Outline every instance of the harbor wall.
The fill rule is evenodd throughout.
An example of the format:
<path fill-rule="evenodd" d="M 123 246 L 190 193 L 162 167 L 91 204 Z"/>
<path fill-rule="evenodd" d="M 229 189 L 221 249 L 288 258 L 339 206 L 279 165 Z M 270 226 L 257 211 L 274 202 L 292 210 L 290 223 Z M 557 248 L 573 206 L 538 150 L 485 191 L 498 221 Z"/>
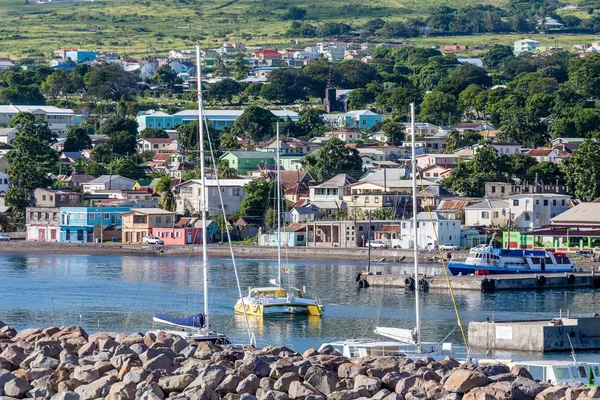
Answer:
<path fill-rule="evenodd" d="M 63 243 L 41 242 L 10 241 L 8 242 L 0 242 L 0 252 L 60 254 L 58 253 L 75 254 L 123 254 L 149 256 L 185 256 L 200 257 L 202 252 L 202 245 L 168 246 L 110 243 Z M 286 259 L 305 260 L 340 261 L 356 261 L 366 264 L 368 259 L 368 249 L 358 248 L 325 248 L 287 247 L 282 250 L 282 256 Z M 393 263 L 407 263 L 413 261 L 413 251 L 400 249 L 372 249 L 371 254 L 372 262 Z M 235 257 L 254 259 L 277 259 L 277 248 L 265 246 L 233 246 Z M 208 245 L 208 252 L 210 257 L 229 258 L 231 253 L 228 245 Z M 421 251 L 419 261 L 423 263 L 440 263 L 439 253 L 430 251 Z M 460 252 L 444 253 L 444 257 L 457 256 L 465 256 L 467 252 Z"/>
<path fill-rule="evenodd" d="M 560 318 L 552 320 L 536 321 L 478 322 L 470 322 L 468 330 L 469 344 L 475 348 L 480 349 L 511 350 L 544 352 L 561 351 L 570 351 L 572 345 L 575 350 L 589 350 L 600 349 L 600 317 L 585 317 L 583 318 Z"/>

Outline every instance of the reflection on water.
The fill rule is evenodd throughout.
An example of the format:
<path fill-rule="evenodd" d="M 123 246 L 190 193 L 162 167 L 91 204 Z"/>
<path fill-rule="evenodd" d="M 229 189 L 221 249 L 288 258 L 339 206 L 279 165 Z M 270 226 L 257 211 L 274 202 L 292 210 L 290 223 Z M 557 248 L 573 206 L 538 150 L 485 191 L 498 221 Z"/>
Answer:
<path fill-rule="evenodd" d="M 171 312 L 178 315 L 197 313 L 203 311 L 202 278 L 201 265 L 198 258 L 183 258 L 81 255 L 34 255 L 0 254 L 0 319 L 18 328 L 79 324 L 89 331 L 146 331 L 152 327 L 152 317 L 155 312 Z M 375 288 L 357 290 L 355 276 L 364 269 L 363 263 L 286 261 L 290 274 L 284 274 L 284 284 L 299 287 L 305 286 L 310 297 L 320 300 L 327 307 L 324 318 L 295 314 L 272 315 L 264 318 L 250 317 L 249 322 L 259 345 L 283 344 L 301 351 L 310 347 L 317 347 L 323 342 L 347 338 L 373 336 L 372 331 L 377 326 L 414 327 L 414 294 L 401 289 Z M 570 309 L 573 316 L 582 313 L 589 315 L 600 299 L 594 290 L 583 289 L 567 291 L 522 292 L 501 292 L 490 294 L 475 292 L 456 292 L 456 299 L 465 328 L 469 321 L 494 317 L 498 320 L 551 318 L 557 316 L 559 309 Z M 247 341 L 244 318 L 233 314 L 233 306 L 238 297 L 231 262 L 227 260 L 211 260 L 209 267 L 209 302 L 213 327 L 228 334 L 235 342 Z M 450 334 L 449 339 L 458 344 L 462 341 L 451 300 L 447 291 L 432 291 L 422 296 L 423 312 L 423 337 L 431 341 L 440 341 Z M 238 265 L 243 293 L 251 286 L 269 285 L 269 280 L 278 274 L 275 261 L 239 260 Z M 372 269 L 385 273 L 411 271 L 411 265 L 379 264 Z M 587 353 L 579 356 L 597 359 L 598 355 Z"/>

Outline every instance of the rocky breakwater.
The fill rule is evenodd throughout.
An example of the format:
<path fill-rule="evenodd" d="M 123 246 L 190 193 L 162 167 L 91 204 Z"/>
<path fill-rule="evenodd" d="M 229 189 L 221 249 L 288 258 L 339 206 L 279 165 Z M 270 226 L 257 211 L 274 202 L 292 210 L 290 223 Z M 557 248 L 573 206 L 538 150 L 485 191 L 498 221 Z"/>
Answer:
<path fill-rule="evenodd" d="M 415 360 L 399 357 L 367 357 L 352 360 L 342 356 L 332 348 L 319 352 L 312 349 L 300 354 L 285 347 L 268 346 L 262 349 L 248 347 L 244 349 L 224 348 L 207 343 L 195 344 L 167 334 L 116 334 L 103 332 L 89 335 L 79 327 L 29 329 L 18 332 L 0 322 L 0 399 L 13 399 L 31 398 L 65 400 L 118 399 L 258 399 L 262 400 L 305 399 L 438 399 L 486 400 L 490 399 L 545 400 L 600 398 L 600 390 L 579 386 L 552 386 L 532 380 L 527 371 L 522 369 L 510 370 L 505 366 L 476 367 L 471 364 L 461 364 L 450 358 L 437 362 L 427 357 Z"/>

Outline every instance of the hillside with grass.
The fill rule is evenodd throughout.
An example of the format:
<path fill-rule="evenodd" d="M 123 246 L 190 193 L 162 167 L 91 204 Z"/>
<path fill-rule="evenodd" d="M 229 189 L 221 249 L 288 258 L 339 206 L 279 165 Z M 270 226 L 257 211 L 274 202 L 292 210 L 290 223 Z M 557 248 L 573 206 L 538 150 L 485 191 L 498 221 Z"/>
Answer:
<path fill-rule="evenodd" d="M 432 11 L 446 6 L 454 8 L 484 6 L 506 7 L 510 0 L 490 0 L 482 2 L 475 0 L 333 0 L 327 2 L 315 0 L 216 0 L 210 2 L 191 0 L 140 0 L 99 0 L 83 3 L 29 4 L 22 0 L 0 0 L 0 55 L 15 58 L 49 58 L 54 50 L 64 47 L 78 47 L 92 50 L 113 51 L 125 56 L 140 57 L 153 54 L 164 55 L 169 49 L 189 47 L 199 43 L 204 47 L 213 47 L 224 42 L 242 42 L 253 46 L 286 47 L 312 42 L 306 38 L 296 38 L 286 34 L 292 22 L 286 18 L 289 8 L 295 6 L 307 11 L 301 22 L 317 27 L 330 22 L 341 23 L 359 30 L 366 22 L 379 18 L 386 21 L 415 22 L 425 24 Z M 454 43 L 462 40 L 451 37 L 437 37 L 428 39 L 414 38 L 410 40 L 419 45 Z M 514 37 L 493 39 L 499 35 L 477 36 L 464 39 L 470 43 L 484 44 L 490 41 L 510 42 Z M 577 35 L 572 34 L 559 39 L 567 44 L 581 42 Z M 595 14 L 574 9 L 568 12 L 587 18 Z M 510 22 L 511 15 L 508 11 L 497 17 Z M 469 19 L 468 11 L 464 18 Z"/>

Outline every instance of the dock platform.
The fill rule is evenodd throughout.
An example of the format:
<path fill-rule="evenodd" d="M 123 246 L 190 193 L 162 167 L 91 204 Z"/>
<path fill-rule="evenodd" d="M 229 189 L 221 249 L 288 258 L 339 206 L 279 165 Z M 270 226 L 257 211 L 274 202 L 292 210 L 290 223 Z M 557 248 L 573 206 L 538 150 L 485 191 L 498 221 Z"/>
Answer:
<path fill-rule="evenodd" d="M 518 290 L 538 290 L 564 288 L 600 288 L 600 274 L 591 271 L 587 272 L 530 274 L 505 274 L 478 276 L 474 275 L 450 277 L 453 290 L 463 290 L 487 292 Z M 409 274 L 393 274 L 363 273 L 357 279 L 359 286 L 368 287 L 368 286 L 402 288 L 413 290 L 418 287 L 424 290 L 439 289 L 448 289 L 448 283 L 445 275 L 437 275 L 433 276 L 421 275 L 418 283 L 414 281 L 414 276 Z"/>

